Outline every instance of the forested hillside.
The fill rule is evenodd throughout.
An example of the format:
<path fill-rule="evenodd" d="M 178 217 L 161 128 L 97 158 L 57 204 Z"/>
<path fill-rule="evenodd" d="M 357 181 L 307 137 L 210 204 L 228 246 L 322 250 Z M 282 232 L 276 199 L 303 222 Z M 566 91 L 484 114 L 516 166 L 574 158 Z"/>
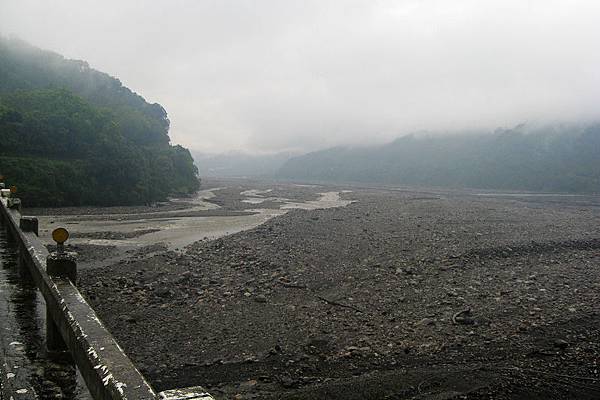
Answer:
<path fill-rule="evenodd" d="M 325 181 L 352 182 L 372 182 L 443 187 L 570 192 L 600 192 L 600 124 L 582 125 L 554 125 L 532 129 L 522 125 L 513 129 L 499 129 L 491 133 L 432 135 L 414 135 L 406 136 L 386 145 L 360 148 L 336 148 L 315 152 L 289 160 L 278 172 L 280 178 Z"/>
<path fill-rule="evenodd" d="M 106 205 L 143 204 L 165 199 L 170 194 L 189 194 L 197 190 L 199 185 L 197 170 L 187 149 L 169 144 L 169 122 L 166 111 L 158 104 L 149 104 L 143 98 L 122 85 L 120 81 L 104 73 L 91 69 L 84 61 L 68 60 L 57 54 L 39 49 L 17 40 L 0 38 L 0 172 L 8 183 L 18 186 L 19 195 L 28 206 L 39 205 L 59 206 L 66 205 Z"/>

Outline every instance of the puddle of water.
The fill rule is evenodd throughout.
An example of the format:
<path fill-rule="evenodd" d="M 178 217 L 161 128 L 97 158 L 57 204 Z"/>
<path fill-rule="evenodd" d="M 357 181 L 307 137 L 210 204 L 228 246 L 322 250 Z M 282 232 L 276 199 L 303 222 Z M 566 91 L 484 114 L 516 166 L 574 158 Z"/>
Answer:
<path fill-rule="evenodd" d="M 255 197 L 263 195 L 261 194 L 266 194 L 272 192 L 273 189 L 260 190 L 256 189 L 252 189 L 248 190 L 240 192 L 240 195 L 247 196 L 253 196 Z"/>
<path fill-rule="evenodd" d="M 280 208 L 285 210 L 294 209 L 298 209 L 311 210 L 331 208 L 340 207 L 344 207 L 354 202 L 350 200 L 342 200 L 340 196 L 340 192 L 324 192 L 318 194 L 322 197 L 316 200 L 304 202 L 288 202 Z"/>
<path fill-rule="evenodd" d="M 13 243 L 8 240 L 4 227 L 0 224 L 0 355 L 2 363 L 6 363 L 16 372 L 33 386 L 41 400 L 53 398 L 59 393 L 63 399 L 74 400 L 88 400 L 92 399 L 80 374 L 71 366 L 52 362 L 46 358 L 45 349 L 45 304 L 42 296 L 33 283 L 22 276 L 18 264 L 18 252 Z M 8 377 L 11 372 L 3 371 Z"/>
<path fill-rule="evenodd" d="M 250 198 L 242 200 L 243 203 L 254 204 L 260 204 L 268 200 L 270 198 Z"/>
<path fill-rule="evenodd" d="M 243 203 L 254 204 L 260 204 L 267 201 L 281 203 L 290 202 L 291 200 L 285 198 L 275 197 L 251 197 L 253 198 L 249 198 L 242 200 Z"/>

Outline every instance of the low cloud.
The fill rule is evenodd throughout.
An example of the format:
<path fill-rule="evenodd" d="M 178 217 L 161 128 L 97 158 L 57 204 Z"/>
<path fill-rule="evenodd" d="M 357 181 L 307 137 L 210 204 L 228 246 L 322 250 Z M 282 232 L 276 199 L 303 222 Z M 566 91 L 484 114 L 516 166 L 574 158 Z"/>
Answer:
<path fill-rule="evenodd" d="M 85 59 L 94 67 L 119 77 L 125 84 L 148 99 L 163 104 L 171 116 L 173 141 L 201 151 L 243 150 L 253 152 L 314 149 L 341 144 L 378 143 L 415 130 L 489 129 L 535 121 L 580 121 L 598 118 L 600 101 L 599 2 L 595 1 L 351 1 L 213 1 L 171 0 L 157 1 L 7 0 L 0 3 L 0 32 L 11 34 L 71 58 Z"/>

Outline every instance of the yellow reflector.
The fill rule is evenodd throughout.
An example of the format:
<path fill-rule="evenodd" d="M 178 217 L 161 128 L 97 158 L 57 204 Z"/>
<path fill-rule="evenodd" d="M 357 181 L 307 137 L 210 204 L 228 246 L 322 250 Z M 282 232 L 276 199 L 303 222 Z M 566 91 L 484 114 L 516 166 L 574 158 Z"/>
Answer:
<path fill-rule="evenodd" d="M 10 188 L 10 192 L 14 194 L 15 193 L 17 192 L 17 187 L 15 186 L 11 186 Z"/>
<path fill-rule="evenodd" d="M 69 234 L 67 230 L 64 228 L 58 228 L 54 230 L 53 229 L 52 236 L 53 240 L 58 244 L 62 245 L 69 238 Z"/>

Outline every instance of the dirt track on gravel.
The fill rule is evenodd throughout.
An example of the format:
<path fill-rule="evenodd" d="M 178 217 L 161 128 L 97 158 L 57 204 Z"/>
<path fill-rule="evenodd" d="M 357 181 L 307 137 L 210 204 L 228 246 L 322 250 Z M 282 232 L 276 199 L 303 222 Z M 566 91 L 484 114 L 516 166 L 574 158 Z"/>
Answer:
<path fill-rule="evenodd" d="M 191 245 L 183 252 L 162 252 L 150 258 L 136 253 L 111 266 L 81 271 L 80 286 L 100 316 L 144 374 L 160 389 L 202 384 L 217 398 L 256 399 L 446 399 L 450 398 L 499 399 L 598 399 L 600 394 L 600 203 L 595 197 L 498 197 L 456 192 L 425 192 L 353 188 L 343 198 L 356 201 L 345 207 L 317 210 L 295 210 L 248 231 Z M 225 191 L 212 201 L 233 205 Z"/>

